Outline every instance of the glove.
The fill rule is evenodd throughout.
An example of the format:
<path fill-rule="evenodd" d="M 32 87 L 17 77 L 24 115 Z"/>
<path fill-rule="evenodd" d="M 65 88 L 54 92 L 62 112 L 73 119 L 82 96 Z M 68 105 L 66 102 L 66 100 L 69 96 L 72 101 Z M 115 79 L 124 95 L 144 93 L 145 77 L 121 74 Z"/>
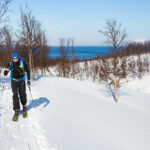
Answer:
<path fill-rule="evenodd" d="M 28 80 L 27 83 L 28 86 L 30 86 L 30 80 Z"/>
<path fill-rule="evenodd" d="M 7 70 L 4 71 L 4 76 L 8 76 L 7 75 L 9 71 Z"/>

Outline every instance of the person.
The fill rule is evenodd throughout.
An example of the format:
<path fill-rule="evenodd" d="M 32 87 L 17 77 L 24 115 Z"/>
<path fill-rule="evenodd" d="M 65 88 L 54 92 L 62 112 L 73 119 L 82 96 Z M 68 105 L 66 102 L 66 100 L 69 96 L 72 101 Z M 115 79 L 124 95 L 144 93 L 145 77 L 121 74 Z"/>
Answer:
<path fill-rule="evenodd" d="M 18 119 L 19 112 L 20 108 L 20 102 L 21 101 L 21 103 L 23 107 L 23 112 L 22 114 L 25 119 L 27 116 L 27 112 L 26 105 L 27 101 L 26 92 L 25 75 L 25 71 L 27 74 L 27 79 L 28 77 L 27 85 L 30 86 L 30 72 L 26 64 L 23 60 L 24 59 L 19 58 L 19 54 L 17 52 L 13 52 L 11 56 L 12 56 L 12 61 L 9 63 L 7 68 L 9 68 L 4 71 L 4 77 L 5 75 L 6 77 L 10 70 L 10 77 L 11 85 L 13 96 L 13 105 L 14 115 L 12 119 L 13 121 L 17 121 Z M 20 99 L 20 100 L 19 102 L 19 97 Z"/>

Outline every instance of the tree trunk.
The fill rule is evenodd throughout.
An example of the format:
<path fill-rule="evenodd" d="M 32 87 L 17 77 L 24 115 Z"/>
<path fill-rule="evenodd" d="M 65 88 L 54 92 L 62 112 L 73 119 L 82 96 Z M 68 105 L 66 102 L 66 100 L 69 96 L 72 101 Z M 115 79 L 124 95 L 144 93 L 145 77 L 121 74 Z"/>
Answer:
<path fill-rule="evenodd" d="M 114 92 L 115 102 L 117 103 L 118 102 L 117 89 L 117 80 L 115 76 L 114 85 Z"/>
<path fill-rule="evenodd" d="M 30 71 L 32 74 L 32 68 L 31 55 L 31 50 L 29 50 L 29 63 Z"/>
<path fill-rule="evenodd" d="M 33 54 L 31 58 L 32 58 L 32 70 L 33 76 L 32 74 L 32 79 L 35 80 L 35 73 L 33 60 Z"/>
<path fill-rule="evenodd" d="M 30 71 L 32 74 L 32 79 L 35 80 L 35 74 L 33 64 L 33 60 L 32 49 L 30 47 L 29 54 L 29 61 Z"/>

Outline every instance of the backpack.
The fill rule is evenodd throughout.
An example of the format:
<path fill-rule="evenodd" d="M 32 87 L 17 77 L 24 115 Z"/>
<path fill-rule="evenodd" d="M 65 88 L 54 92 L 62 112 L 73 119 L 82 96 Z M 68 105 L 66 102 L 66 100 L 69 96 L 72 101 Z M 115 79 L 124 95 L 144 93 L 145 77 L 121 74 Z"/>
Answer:
<path fill-rule="evenodd" d="M 19 57 L 20 65 L 21 66 L 19 66 L 23 72 L 23 78 L 19 79 L 17 79 L 13 78 L 13 62 L 11 60 L 10 64 L 10 68 L 11 72 L 10 77 L 10 82 L 12 79 L 17 81 L 24 80 L 25 80 L 25 72 L 23 60 L 20 58 Z"/>

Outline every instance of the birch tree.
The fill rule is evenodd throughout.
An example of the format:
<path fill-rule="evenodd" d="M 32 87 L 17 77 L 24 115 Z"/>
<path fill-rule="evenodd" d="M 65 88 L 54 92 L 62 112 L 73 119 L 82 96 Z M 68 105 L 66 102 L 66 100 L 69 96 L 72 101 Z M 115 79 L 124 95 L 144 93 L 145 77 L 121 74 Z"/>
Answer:
<path fill-rule="evenodd" d="M 110 49 L 112 53 L 112 57 L 108 59 L 103 59 L 102 61 L 101 68 L 102 72 L 103 80 L 109 87 L 113 94 L 116 103 L 117 101 L 118 103 L 118 89 L 119 89 L 121 85 L 120 81 L 127 75 L 124 74 L 128 72 L 125 72 L 125 68 L 124 69 L 122 69 L 123 65 L 125 67 L 126 62 L 125 63 L 126 59 L 125 58 L 121 58 L 119 55 L 121 50 L 124 45 L 125 40 L 126 36 L 126 32 L 124 28 L 122 31 L 121 26 L 121 24 L 115 20 L 107 20 L 106 23 L 105 29 L 104 31 L 100 30 L 99 32 L 103 34 L 106 38 L 107 39 L 106 42 L 110 47 Z"/>
<path fill-rule="evenodd" d="M 21 45 L 25 45 L 26 46 L 28 50 L 29 64 L 30 70 L 32 74 L 32 78 L 34 81 L 35 77 L 34 62 L 34 56 L 33 58 L 34 51 L 37 46 L 37 40 L 39 32 L 39 28 L 40 24 L 35 18 L 32 14 L 31 10 L 27 8 L 26 7 L 26 11 L 21 10 L 21 20 L 19 25 L 20 29 L 19 36 L 19 40 L 21 44 Z"/>

